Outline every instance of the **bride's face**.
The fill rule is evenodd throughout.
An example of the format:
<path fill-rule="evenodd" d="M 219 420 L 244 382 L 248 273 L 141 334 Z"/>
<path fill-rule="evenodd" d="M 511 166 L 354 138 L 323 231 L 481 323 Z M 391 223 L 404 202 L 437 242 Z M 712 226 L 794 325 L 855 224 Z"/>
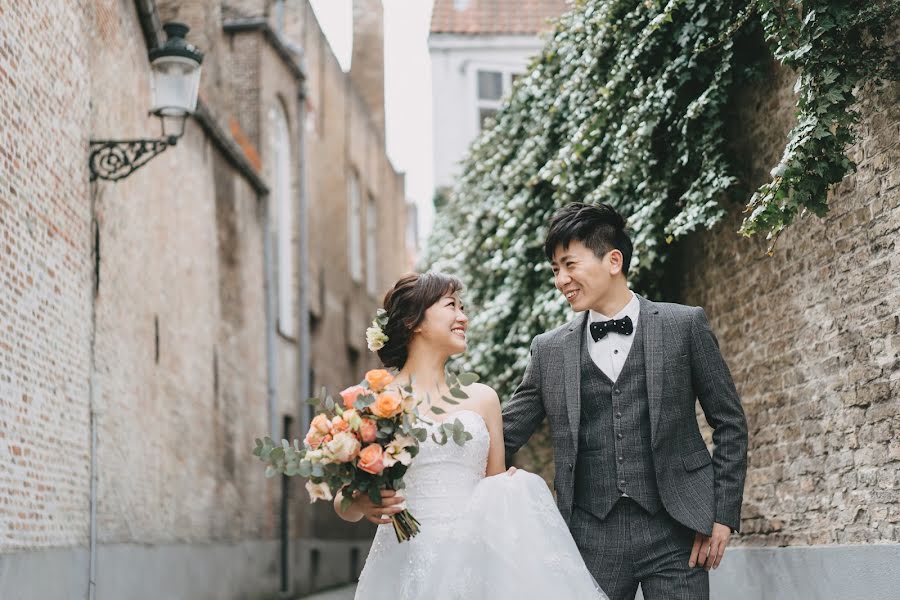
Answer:
<path fill-rule="evenodd" d="M 444 296 L 426 310 L 424 319 L 414 332 L 426 343 L 435 350 L 445 352 L 452 356 L 466 351 L 466 334 L 468 319 L 464 312 L 464 307 L 457 293 L 453 293 Z"/>

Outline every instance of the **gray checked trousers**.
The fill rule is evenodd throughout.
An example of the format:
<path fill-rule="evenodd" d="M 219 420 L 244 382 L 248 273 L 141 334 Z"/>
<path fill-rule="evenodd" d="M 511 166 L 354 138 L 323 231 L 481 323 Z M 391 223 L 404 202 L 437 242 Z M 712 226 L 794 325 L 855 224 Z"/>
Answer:
<path fill-rule="evenodd" d="M 630 498 L 621 498 L 603 520 L 575 506 L 569 528 L 591 573 L 611 600 L 634 600 L 639 583 L 645 600 L 709 600 L 709 574 L 701 567 L 689 568 L 688 563 L 695 533 L 676 521 L 663 509 L 651 516 Z"/>

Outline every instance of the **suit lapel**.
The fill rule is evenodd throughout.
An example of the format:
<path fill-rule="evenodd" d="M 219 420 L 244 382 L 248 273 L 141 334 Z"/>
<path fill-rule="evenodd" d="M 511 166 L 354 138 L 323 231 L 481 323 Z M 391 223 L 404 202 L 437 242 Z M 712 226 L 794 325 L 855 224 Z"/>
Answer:
<path fill-rule="evenodd" d="M 657 438 L 657 430 L 661 409 L 661 399 L 664 369 L 663 342 L 663 329 L 662 316 L 656 304 L 638 295 L 641 307 L 639 318 L 642 326 L 642 339 L 645 363 L 645 372 L 651 427 L 651 445 L 655 447 Z"/>
<path fill-rule="evenodd" d="M 577 454 L 578 434 L 580 423 L 581 402 L 580 387 L 581 380 L 580 367 L 582 358 L 581 353 L 582 343 L 581 336 L 584 331 L 584 323 L 588 316 L 587 310 L 583 315 L 578 317 L 569 323 L 568 329 L 563 337 L 564 367 L 564 384 L 565 394 L 564 398 L 566 402 L 573 445 Z"/>

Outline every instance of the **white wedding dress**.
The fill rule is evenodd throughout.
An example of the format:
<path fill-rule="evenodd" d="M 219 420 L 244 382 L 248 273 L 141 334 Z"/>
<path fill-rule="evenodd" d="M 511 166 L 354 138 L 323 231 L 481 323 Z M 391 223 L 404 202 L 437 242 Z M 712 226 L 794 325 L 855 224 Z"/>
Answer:
<path fill-rule="evenodd" d="M 543 479 L 531 473 L 520 471 L 511 476 L 505 473 L 485 478 L 485 471 L 489 446 L 489 434 L 482 416 L 470 410 L 459 410 L 451 416 L 462 421 L 473 438 L 462 447 L 451 441 L 441 446 L 428 437 L 405 477 L 406 488 L 403 492 L 409 510 L 421 523 L 420 533 L 410 541 L 398 543 L 391 524 L 379 526 L 359 581 L 355 600 L 567 600 L 608 600 L 589 573 Z"/>

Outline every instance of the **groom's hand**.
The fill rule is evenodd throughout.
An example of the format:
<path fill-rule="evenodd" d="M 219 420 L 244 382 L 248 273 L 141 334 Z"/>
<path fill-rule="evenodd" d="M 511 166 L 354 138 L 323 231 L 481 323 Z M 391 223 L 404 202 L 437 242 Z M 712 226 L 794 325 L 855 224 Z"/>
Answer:
<path fill-rule="evenodd" d="M 692 550 L 689 561 L 689 567 L 702 566 L 708 571 L 718 567 L 722 559 L 731 534 L 731 528 L 725 525 L 718 523 L 714 523 L 711 536 L 706 536 L 700 533 L 696 533 Z"/>

